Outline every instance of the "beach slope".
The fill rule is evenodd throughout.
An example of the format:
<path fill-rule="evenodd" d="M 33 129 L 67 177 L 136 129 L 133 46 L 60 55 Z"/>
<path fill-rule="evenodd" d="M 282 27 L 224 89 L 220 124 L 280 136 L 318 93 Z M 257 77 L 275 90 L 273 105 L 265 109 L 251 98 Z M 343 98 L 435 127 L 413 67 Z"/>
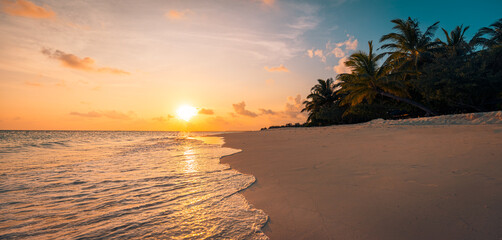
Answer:
<path fill-rule="evenodd" d="M 290 128 L 253 132 L 224 134 L 226 147 L 242 149 L 240 153 L 222 158 L 222 162 L 243 173 L 255 175 L 257 182 L 243 193 L 247 200 L 257 208 L 264 210 L 271 218 L 264 231 L 272 239 L 502 239 L 502 124 L 497 124 L 497 119 L 488 123 L 479 121 L 479 115 L 462 122 L 455 118 L 455 126 L 443 119 L 427 122 L 414 120 L 393 122 L 378 120 L 365 124 L 311 128 Z M 473 124 L 467 124 L 476 119 Z"/>

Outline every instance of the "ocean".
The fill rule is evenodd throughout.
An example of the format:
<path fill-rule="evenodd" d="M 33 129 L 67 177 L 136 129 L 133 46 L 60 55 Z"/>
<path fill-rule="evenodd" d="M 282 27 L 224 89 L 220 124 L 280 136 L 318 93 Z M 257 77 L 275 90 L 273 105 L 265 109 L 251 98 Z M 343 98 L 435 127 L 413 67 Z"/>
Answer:
<path fill-rule="evenodd" d="M 185 239 L 268 239 L 260 230 L 267 220 L 267 215 L 261 210 L 252 208 L 239 192 L 254 183 L 255 178 L 238 172 L 219 162 L 222 156 L 236 153 L 240 150 L 222 147 L 223 138 L 207 136 L 207 133 L 70 131 L 0 131 L 0 239 Z"/>

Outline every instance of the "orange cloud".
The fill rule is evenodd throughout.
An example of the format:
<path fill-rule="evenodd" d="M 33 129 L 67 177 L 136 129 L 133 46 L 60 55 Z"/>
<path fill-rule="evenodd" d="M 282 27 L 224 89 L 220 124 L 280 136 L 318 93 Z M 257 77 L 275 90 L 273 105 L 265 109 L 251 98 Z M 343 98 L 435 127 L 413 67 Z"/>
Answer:
<path fill-rule="evenodd" d="M 51 9 L 46 6 L 44 7 L 39 6 L 29 1 L 25 0 L 17 0 L 13 1 L 5 0 L 1 1 L 2 6 L 2 10 L 6 13 L 13 16 L 18 16 L 30 18 L 35 18 L 39 19 L 48 18 L 54 18 L 56 15 Z"/>
<path fill-rule="evenodd" d="M 171 119 L 175 117 L 171 115 L 167 115 L 167 119 L 166 117 L 162 117 L 162 116 L 160 117 L 156 117 L 151 119 L 153 120 L 161 122 L 165 122 L 170 120 Z"/>
<path fill-rule="evenodd" d="M 351 71 L 350 68 L 345 65 L 345 62 L 348 60 L 347 57 L 343 57 L 338 61 L 338 65 L 334 66 L 333 69 L 337 74 L 348 73 L 352 72 Z"/>
<path fill-rule="evenodd" d="M 341 48 L 337 47 L 335 48 L 334 48 L 332 52 L 335 56 L 337 58 L 341 58 L 345 56 L 345 54 Z"/>
<path fill-rule="evenodd" d="M 326 57 L 324 55 L 323 50 L 319 49 L 318 49 L 314 51 L 314 55 L 319 57 L 320 58 L 322 62 L 326 62 Z"/>
<path fill-rule="evenodd" d="M 233 106 L 234 110 L 237 114 L 246 116 L 251 117 L 256 117 L 259 115 L 255 113 L 245 109 L 246 104 L 245 104 L 244 100 L 243 102 L 235 104 L 233 104 Z"/>
<path fill-rule="evenodd" d="M 297 94 L 297 96 L 293 98 L 294 97 L 290 96 L 288 97 L 288 101 L 285 105 L 285 107 L 284 114 L 285 114 L 291 117 L 298 118 L 299 115 L 302 115 L 301 111 L 303 108 L 303 102 L 300 94 Z"/>
<path fill-rule="evenodd" d="M 276 112 L 270 109 L 259 109 L 261 115 L 262 114 L 268 114 L 272 115 L 276 114 Z"/>
<path fill-rule="evenodd" d="M 24 84 L 28 86 L 41 87 L 42 85 L 41 83 L 35 82 L 25 81 Z"/>
<path fill-rule="evenodd" d="M 131 119 L 134 114 L 134 112 L 133 112 L 124 113 L 113 110 L 109 110 L 111 111 L 91 111 L 86 113 L 74 112 L 70 112 L 70 115 L 91 118 L 106 117 L 112 119 L 124 120 L 128 120 Z"/>
<path fill-rule="evenodd" d="M 96 62 L 90 57 L 80 58 L 75 55 L 66 53 L 59 50 L 55 50 L 53 51 L 49 49 L 43 49 L 42 52 L 45 55 L 51 58 L 59 60 L 61 64 L 65 67 L 86 71 L 93 72 L 107 73 L 116 74 L 123 74 L 128 75 L 131 73 L 119 69 L 107 67 L 96 67 L 94 63 Z"/>
<path fill-rule="evenodd" d="M 275 0 L 262 0 L 262 4 L 263 3 L 266 5 L 270 6 L 274 4 Z"/>
<path fill-rule="evenodd" d="M 215 112 L 211 109 L 207 109 L 201 108 L 198 112 L 198 114 L 213 115 L 214 113 Z"/>
<path fill-rule="evenodd" d="M 270 72 L 289 72 L 289 68 L 288 70 L 282 63 L 280 66 L 276 67 L 264 67 L 264 69 Z"/>
<path fill-rule="evenodd" d="M 246 110 L 244 102 L 239 103 L 240 111 L 246 111 L 246 113 L 242 113 L 235 111 L 239 114 L 248 116 L 252 115 L 253 116 L 268 116 L 276 120 L 285 121 L 283 120 L 301 119 L 305 117 L 305 113 L 300 112 L 303 108 L 303 101 L 306 99 L 302 99 L 300 94 L 297 94 L 295 97 L 291 96 L 288 97 L 283 109 L 279 110 L 275 110 L 262 108 L 258 109 L 259 114 Z M 237 104 L 234 104 L 234 109 L 236 109 Z"/>
<path fill-rule="evenodd" d="M 308 51 L 307 49 L 307 53 L 310 58 L 313 58 L 314 54 L 314 49 L 309 49 Z"/>
<path fill-rule="evenodd" d="M 346 46 L 344 47 L 348 50 L 356 50 L 356 49 L 358 45 L 358 40 L 353 37 L 353 36 L 348 35 L 346 36 L 350 38 L 346 40 L 346 41 L 334 44 L 337 46 L 335 47 L 339 47 Z"/>
<path fill-rule="evenodd" d="M 169 12 L 165 13 L 165 15 L 168 19 L 177 20 L 185 18 L 185 17 L 189 11 L 187 10 L 182 11 L 176 10 L 170 10 Z"/>
<path fill-rule="evenodd" d="M 95 117 L 99 117 L 103 116 L 99 113 L 95 111 L 93 111 L 86 113 L 74 112 L 70 112 L 70 115 L 78 116 L 83 117 L 89 117 L 93 118 Z"/>

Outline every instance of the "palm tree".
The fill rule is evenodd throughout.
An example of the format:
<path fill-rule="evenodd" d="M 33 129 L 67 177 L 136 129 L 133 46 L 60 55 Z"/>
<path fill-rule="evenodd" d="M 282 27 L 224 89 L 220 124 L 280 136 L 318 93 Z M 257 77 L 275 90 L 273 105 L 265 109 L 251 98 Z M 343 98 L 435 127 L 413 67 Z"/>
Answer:
<path fill-rule="evenodd" d="M 391 42 L 382 45 L 381 49 L 388 49 L 391 51 L 384 53 L 389 55 L 388 61 L 393 63 L 396 68 L 407 69 L 412 69 L 415 74 L 419 75 L 418 67 L 420 62 L 425 60 L 431 56 L 432 51 L 440 45 L 440 42 L 432 41 L 432 38 L 439 22 L 437 22 L 427 28 L 423 34 L 419 27 L 419 22 L 410 18 L 406 20 L 400 19 L 395 19 L 390 21 L 396 25 L 392 28 L 397 32 L 387 34 L 381 37 L 380 42 Z"/>
<path fill-rule="evenodd" d="M 491 27 L 484 27 L 479 30 L 474 37 L 475 41 L 474 43 L 483 45 L 485 47 L 490 48 L 498 45 L 502 45 L 502 18 L 489 26 Z M 481 37 L 485 35 L 489 36 L 488 37 L 488 38 Z"/>
<path fill-rule="evenodd" d="M 318 84 L 314 85 L 311 90 L 311 92 L 306 98 L 308 100 L 304 101 L 305 108 L 301 111 L 310 113 L 306 122 L 315 122 L 319 118 L 319 114 L 323 111 L 323 109 L 329 108 L 334 106 L 335 102 L 336 102 L 341 98 L 337 93 L 337 84 L 334 84 L 333 80 L 334 79 L 330 78 L 326 80 L 318 79 Z"/>
<path fill-rule="evenodd" d="M 340 104 L 354 106 L 366 100 L 369 104 L 379 95 L 412 105 L 426 112 L 427 115 L 435 115 L 435 113 L 423 105 L 405 97 L 408 95 L 405 89 L 399 81 L 396 81 L 396 76 L 400 74 L 393 69 L 393 65 L 386 61 L 380 67 L 377 62 L 384 57 L 385 53 L 376 55 L 373 51 L 373 46 L 372 41 L 368 41 L 369 53 L 359 51 L 351 55 L 345 63 L 351 69 L 352 73 L 341 74 L 337 76 L 337 80 L 341 80 L 341 87 L 340 92 L 345 95 Z"/>
<path fill-rule="evenodd" d="M 469 26 L 468 26 L 464 28 L 462 24 L 461 26 L 458 26 L 453 30 L 449 33 L 443 28 L 442 29 L 444 33 L 446 38 L 446 42 L 442 42 L 440 43 L 444 46 L 442 47 L 448 51 L 448 52 L 454 56 L 464 55 L 465 54 L 471 50 L 471 48 L 469 44 L 465 41 L 464 36 L 465 32 L 469 29 Z"/>

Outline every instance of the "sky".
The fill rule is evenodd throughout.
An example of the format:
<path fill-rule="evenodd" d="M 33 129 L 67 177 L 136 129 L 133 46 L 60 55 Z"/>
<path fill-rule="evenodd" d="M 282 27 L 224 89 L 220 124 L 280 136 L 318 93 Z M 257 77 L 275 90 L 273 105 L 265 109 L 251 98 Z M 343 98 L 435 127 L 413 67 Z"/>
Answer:
<path fill-rule="evenodd" d="M 342 64 L 348 55 L 358 50 L 367 51 L 367 42 L 373 40 L 378 48 L 380 36 L 392 32 L 392 19 L 411 17 L 420 21 L 423 29 L 439 20 L 439 26 L 449 31 L 458 25 L 471 26 L 466 34 L 468 39 L 480 28 L 491 24 L 501 17 L 502 1 L 451 1 L 343 0 L 321 1 L 265 0 L 89 0 L 85 1 L 49 0 L 0 0 L 0 129 L 39 130 L 138 130 L 183 131 L 225 131 L 258 130 L 263 127 L 293 123 L 303 123 L 306 119 L 305 113 L 301 113 L 302 103 L 317 79 L 335 78 L 337 74 L 350 71 Z M 194 106 L 199 113 L 187 122 L 175 116 L 177 109 L 184 105 Z M 436 36 L 444 40 L 442 31 L 437 31 Z"/>

